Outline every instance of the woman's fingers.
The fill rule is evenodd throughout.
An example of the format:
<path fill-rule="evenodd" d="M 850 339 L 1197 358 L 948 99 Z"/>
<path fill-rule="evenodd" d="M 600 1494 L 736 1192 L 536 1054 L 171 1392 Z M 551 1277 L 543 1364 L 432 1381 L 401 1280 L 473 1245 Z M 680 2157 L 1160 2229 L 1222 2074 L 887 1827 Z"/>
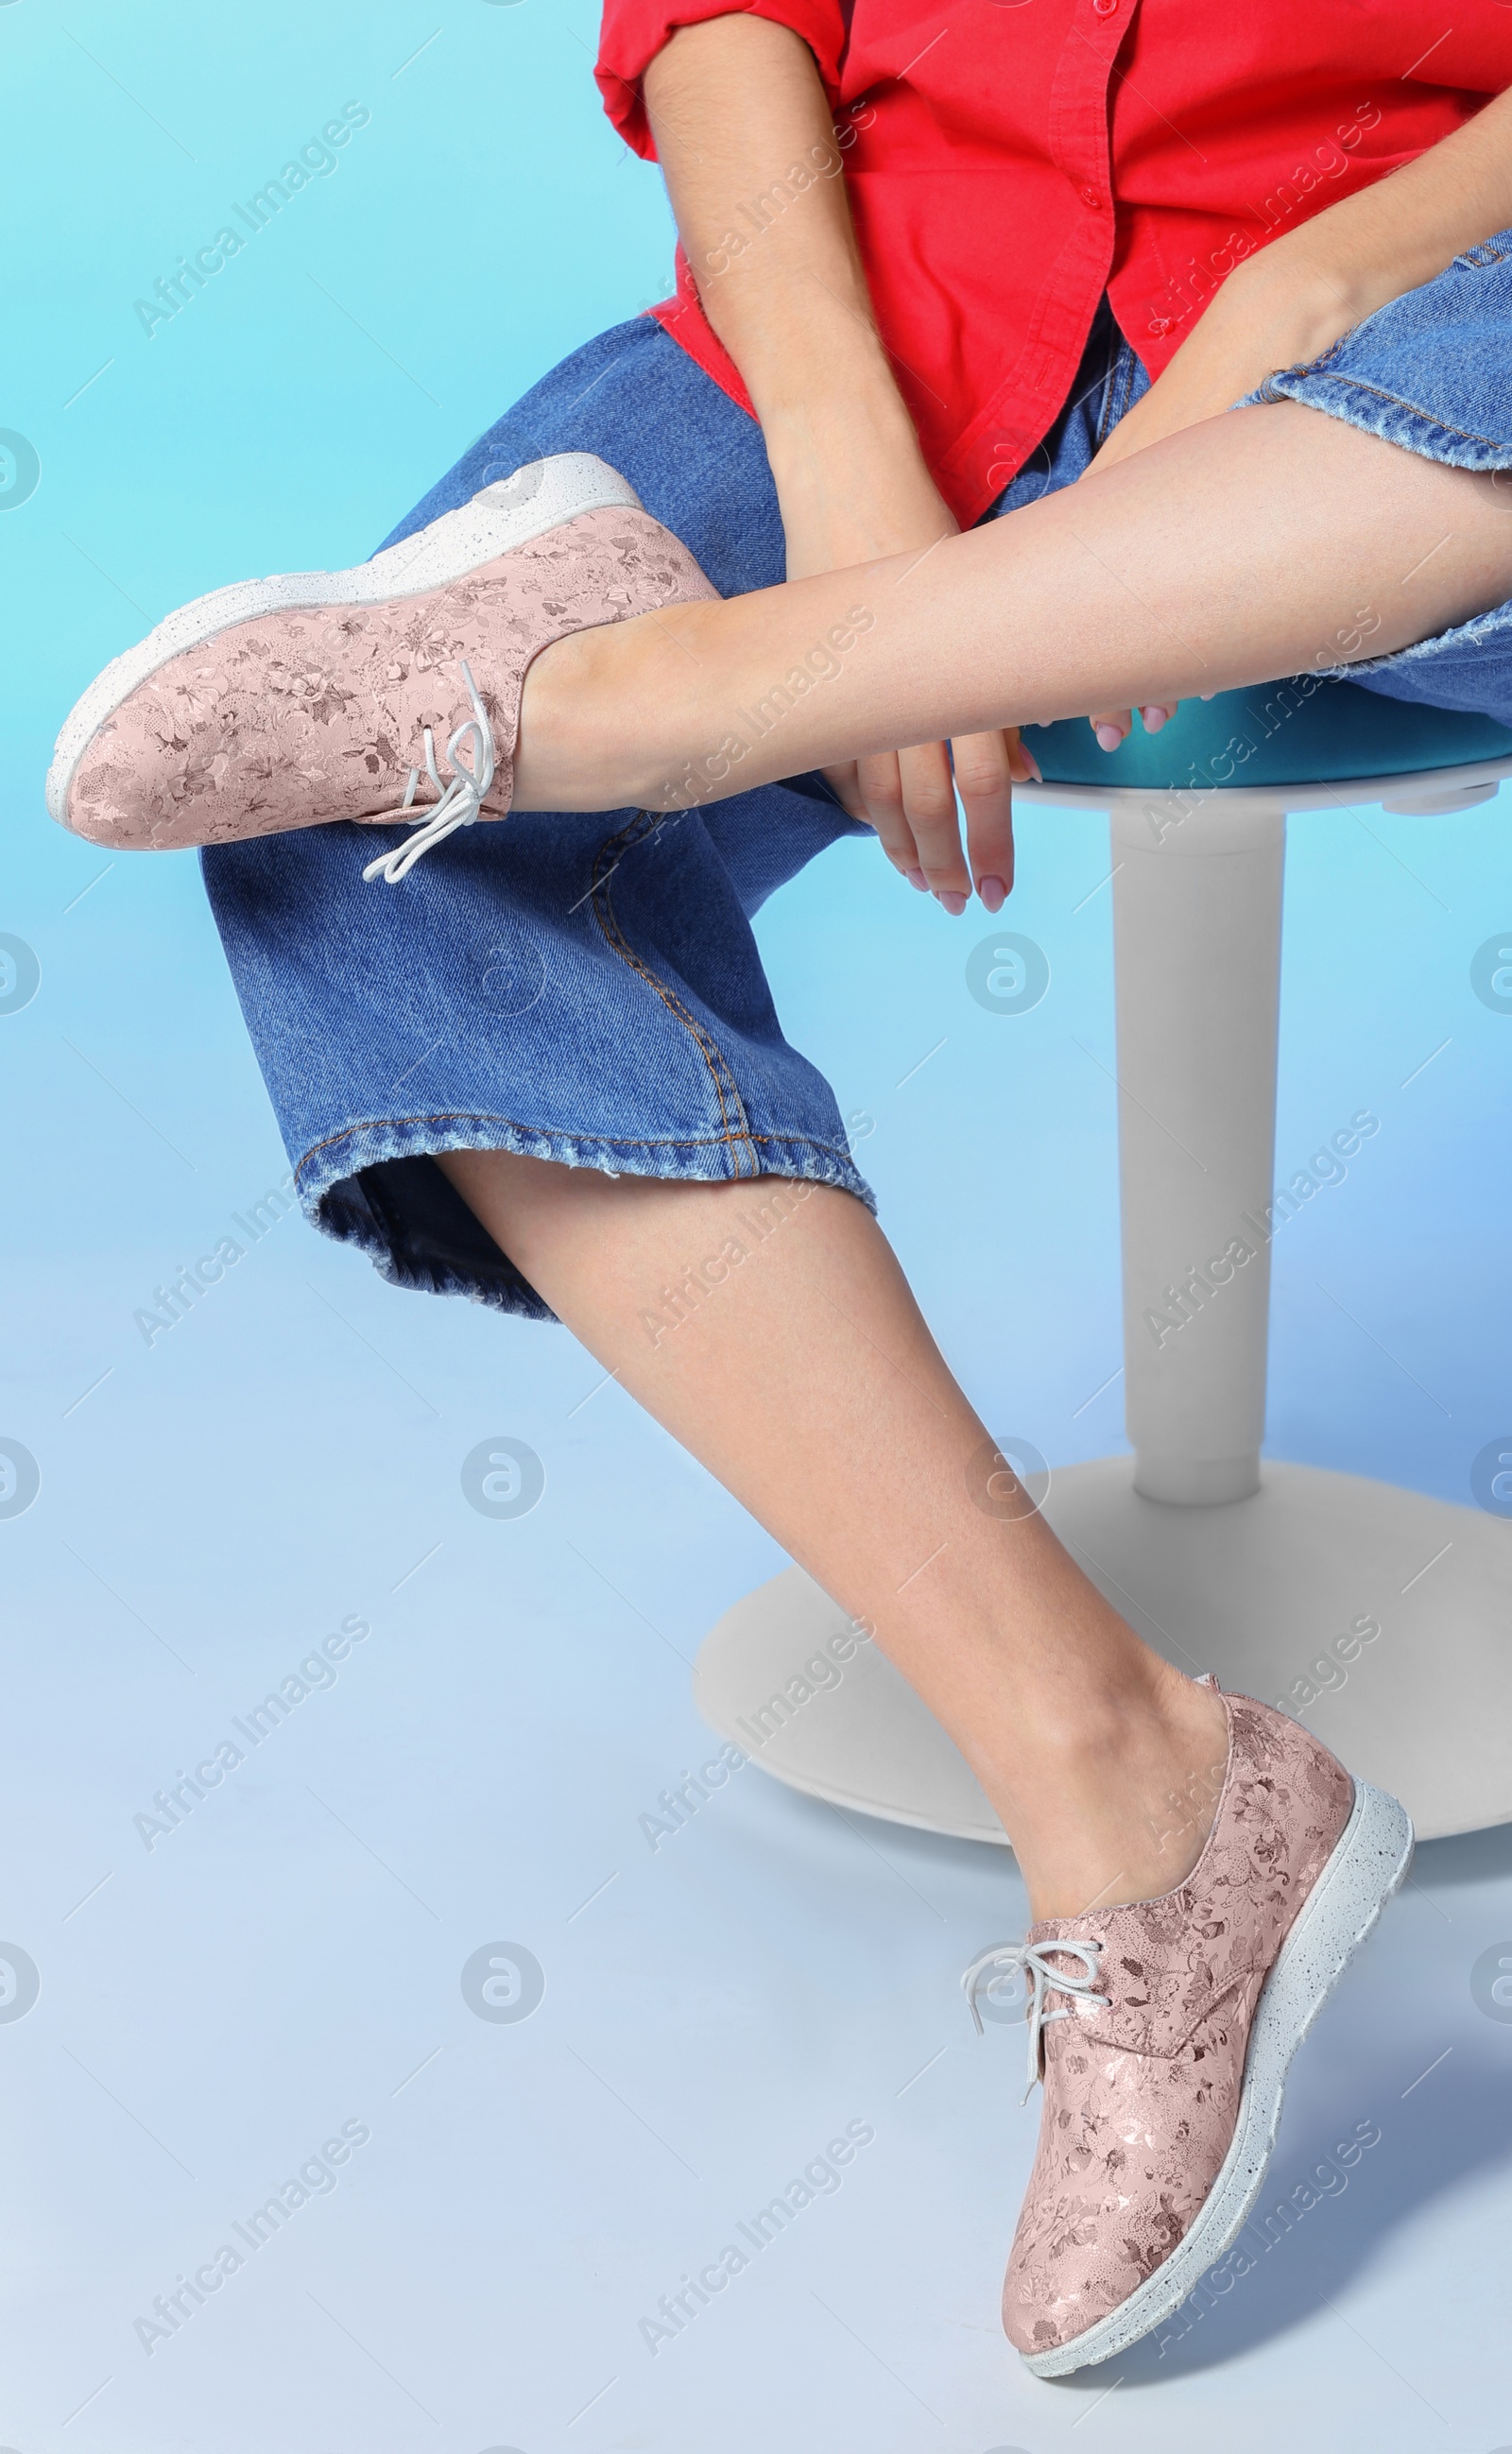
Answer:
<path fill-rule="evenodd" d="M 954 917 L 963 912 L 972 894 L 972 878 L 961 839 L 955 781 L 945 744 L 932 743 L 906 750 L 899 754 L 904 811 L 915 838 L 926 884 Z"/>
<path fill-rule="evenodd" d="M 922 891 L 926 886 L 914 835 L 904 812 L 902 787 L 897 753 L 883 753 L 859 759 L 856 771 L 861 804 L 859 814 L 874 828 L 885 855 L 898 872 Z"/>
<path fill-rule="evenodd" d="M 996 732 L 965 737 L 953 742 L 955 782 L 965 815 L 967 843 L 978 893 L 988 913 L 996 915 L 1011 891 L 1014 875 L 1014 843 L 1012 818 L 1012 784 L 1038 775 L 1037 765 L 1014 734 Z"/>
<path fill-rule="evenodd" d="M 960 844 L 954 787 L 944 744 L 935 743 L 860 759 L 857 775 L 868 816 L 890 861 L 918 888 L 936 893 L 952 912 L 963 910 L 972 887 Z"/>
<path fill-rule="evenodd" d="M 917 864 L 927 886 L 954 917 L 963 912 L 972 893 L 972 880 L 961 841 L 955 785 L 945 744 L 937 741 L 902 750 L 897 759 L 903 815 L 917 849 Z"/>
<path fill-rule="evenodd" d="M 1093 714 L 1090 720 L 1100 747 L 1109 752 L 1119 749 L 1132 731 L 1132 710 L 1124 710 Z M 1176 714 L 1178 703 L 1150 703 L 1139 710 L 1146 733 L 1157 734 Z"/>
<path fill-rule="evenodd" d="M 1014 730 L 963 737 L 950 746 L 937 743 L 860 759 L 854 774 L 866 815 L 892 864 L 919 890 L 932 892 L 954 917 L 965 910 L 974 883 L 988 912 L 998 912 L 1013 885 L 1012 785 L 1016 781 L 1040 780 L 1038 765 Z M 966 818 L 969 865 L 961 844 L 957 795 Z"/>

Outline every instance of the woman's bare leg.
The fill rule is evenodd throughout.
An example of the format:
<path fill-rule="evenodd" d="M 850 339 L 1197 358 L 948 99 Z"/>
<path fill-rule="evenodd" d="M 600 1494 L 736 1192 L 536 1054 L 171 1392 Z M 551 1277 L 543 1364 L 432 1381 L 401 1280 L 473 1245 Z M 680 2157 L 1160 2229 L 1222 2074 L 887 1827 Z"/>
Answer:
<path fill-rule="evenodd" d="M 683 807 L 877 750 L 1218 691 L 1401 648 L 1512 596 L 1512 495 L 1504 478 L 1448 469 L 1295 403 L 1240 410 L 1191 428 L 1024 510 L 929 550 L 718 604 L 694 603 L 558 642 L 537 660 L 527 682 L 515 791 L 522 808 Z M 900 869 L 918 861 L 937 893 L 969 891 L 949 794 L 937 811 L 883 840 Z M 997 783 L 974 805 L 973 777 L 958 774 L 979 875 L 995 867 L 1007 813 Z M 809 654 L 813 680 L 799 693 L 785 686 Z"/>
<path fill-rule="evenodd" d="M 440 1161 L 473 1208 L 582 1340 L 877 1638 L 963 1749 L 1014 1840 L 1039 1915 L 1162 1891 L 1187 1872 L 1205 1830 L 1223 1730 L 1216 1700 L 1154 1657 L 1081 1575 L 1038 1517 L 1004 1521 L 978 1506 L 992 1444 L 939 1357 L 884 1240 L 858 1202 L 830 1189 L 619 1180 L 505 1155 L 468 1153 Z M 695 604 L 559 642 L 537 660 L 527 686 L 515 787 L 524 808 L 678 807 L 888 747 L 1226 689 L 1409 644 L 1512 596 L 1512 522 L 1495 479 L 1445 469 L 1290 403 L 1200 424 L 1003 521 L 929 551 L 718 605 Z M 915 822 L 920 862 L 937 892 L 967 888 L 950 806 Z M 672 1325 L 663 1292 L 731 1239 L 752 1247 Z M 981 868 L 993 865 L 998 813 L 960 779 Z M 737 1220 L 779 1196 L 790 1205 L 779 1228 L 754 1243 Z M 810 650 L 829 676 L 784 689 Z M 889 839 L 891 857 L 912 866 L 914 845 Z"/>
<path fill-rule="evenodd" d="M 774 1177 L 715 1185 L 620 1177 L 503 1154 L 445 1155 L 437 1162 L 513 1259 L 603 1365 L 753 1513 L 847 1610 L 873 1622 L 878 1641 L 962 1749 L 1013 1839 L 1037 1915 L 1064 1915 L 1167 1890 L 1189 1871 L 1207 1830 L 1227 1747 L 1222 1705 L 1150 1651 L 1087 1580 L 1038 1515 L 1003 1519 L 985 1509 L 993 1443 L 941 1358 L 887 1242 L 861 1203 L 844 1192 Z"/>

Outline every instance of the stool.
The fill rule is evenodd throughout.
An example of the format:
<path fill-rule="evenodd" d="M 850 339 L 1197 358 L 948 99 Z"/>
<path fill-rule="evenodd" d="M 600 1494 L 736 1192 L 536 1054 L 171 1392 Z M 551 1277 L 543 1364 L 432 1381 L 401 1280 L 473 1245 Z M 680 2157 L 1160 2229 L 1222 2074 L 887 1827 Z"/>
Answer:
<path fill-rule="evenodd" d="M 1017 788 L 1019 799 L 1107 810 L 1113 848 L 1126 1429 L 1135 1454 L 1056 1469 L 1045 1476 L 1010 1452 L 998 1481 L 1005 1514 L 1036 1504 L 1094 1581 L 1153 1646 L 1175 1663 L 1293 1712 L 1360 1775 L 1400 1796 L 1424 1839 L 1512 1820 L 1512 1521 L 1367 1478 L 1261 1459 L 1269 1300 L 1269 1237 L 1278 1212 L 1273 1175 L 1284 832 L 1287 813 L 1334 805 L 1432 817 L 1485 801 L 1512 770 L 1512 732 L 1485 718 L 1411 705 L 1341 682 L 1304 677 L 1183 705 L 1166 728 L 1103 754 L 1084 721 L 1029 729 L 1045 785 Z M 695 1700 L 704 1719 L 777 1780 L 837 1804 L 940 1833 L 1007 1845 L 1000 1823 L 961 1756 L 901 1677 L 803 1571 L 792 1567 L 735 1605 L 707 1637 L 694 1666 Z M 803 1674 L 821 1645 L 833 1666 L 819 1684 Z"/>

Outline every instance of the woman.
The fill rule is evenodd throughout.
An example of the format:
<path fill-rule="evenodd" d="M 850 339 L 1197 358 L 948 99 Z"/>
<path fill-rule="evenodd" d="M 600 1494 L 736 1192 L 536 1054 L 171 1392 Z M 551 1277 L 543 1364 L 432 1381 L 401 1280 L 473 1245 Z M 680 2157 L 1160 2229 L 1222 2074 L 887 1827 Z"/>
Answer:
<path fill-rule="evenodd" d="M 1179 1675 L 1143 1645 L 1032 1515 L 1004 1520 L 979 1505 L 993 1445 L 939 1356 L 874 1218 L 827 1087 L 781 1040 L 747 923 L 759 900 L 833 835 L 870 823 L 895 866 L 958 914 L 974 888 L 994 911 L 1012 883 L 1011 777 L 1027 772 L 1018 725 L 1089 714 L 1109 742 L 1182 696 L 1347 662 L 1373 687 L 1512 716 L 1512 534 L 1504 339 L 1512 311 L 1512 12 L 1486 8 L 1448 37 L 1408 0 L 1369 13 L 1270 6 L 1222 40 L 1183 10 L 1093 0 L 981 12 L 969 59 L 889 11 L 799 7 L 680 26 L 615 0 L 603 76 L 633 136 L 644 96 L 693 272 L 658 318 L 596 342 L 520 403 L 359 573 L 255 584 L 187 609 L 95 683 L 65 728 L 49 790 L 54 815 L 99 842 L 209 845 L 208 883 L 311 1217 L 405 1283 L 561 1319 L 877 1638 L 964 1752 L 1015 1842 L 1037 1923 L 967 1980 L 1023 1967 L 1047 2113 L 1003 2293 L 1009 2336 L 1045 2375 L 1109 2356 L 1158 2324 L 1234 2237 L 1261 2182 L 1289 2055 L 1408 1863 L 1407 1819 L 1278 1713 Z M 670 1336 L 658 1295 L 710 1255 L 726 1290 Z M 737 1228 L 756 1174 L 785 1231 L 749 1251 Z M 987 265 L 957 247 L 959 222 L 998 232 Z M 998 285 L 1019 323 L 980 339 Z M 1244 180 L 1255 209 L 1227 243 Z"/>

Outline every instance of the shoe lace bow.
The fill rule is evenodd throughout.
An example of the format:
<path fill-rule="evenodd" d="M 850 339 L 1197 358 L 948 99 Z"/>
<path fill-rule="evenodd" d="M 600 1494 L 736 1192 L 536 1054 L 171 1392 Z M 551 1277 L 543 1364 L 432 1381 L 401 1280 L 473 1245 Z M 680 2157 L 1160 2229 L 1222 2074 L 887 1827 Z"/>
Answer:
<path fill-rule="evenodd" d="M 991 1946 L 963 1973 L 961 1982 L 978 2033 L 985 2033 L 977 1997 L 1006 1979 L 1021 1975 L 1027 1980 L 1028 2077 L 1021 2102 L 1026 2102 L 1040 2075 L 1040 2040 L 1044 2026 L 1072 2015 L 1081 2002 L 1106 2007 L 1112 1998 L 1096 1990 L 1097 1964 L 1105 1947 L 1101 1941 L 1067 1937 L 1051 1942 Z M 1053 1956 L 1073 1955 L 1082 1961 L 1079 1972 L 1055 1966 Z M 1071 1998 L 1068 2001 L 1046 2008 L 1046 1997 L 1052 1990 Z"/>
<path fill-rule="evenodd" d="M 492 729 L 467 660 L 459 660 L 459 670 L 466 685 L 473 711 L 450 735 L 445 754 L 453 774 L 444 785 L 438 770 L 432 728 L 424 728 L 425 765 L 411 769 L 405 797 L 397 809 L 380 815 L 405 819 L 415 830 L 403 844 L 373 860 L 362 872 L 365 883 L 381 876 L 392 885 L 399 883 L 421 857 L 456 830 L 475 822 L 495 773 L 496 751 Z M 409 816 L 422 772 L 429 775 L 437 792 L 438 801 L 413 817 Z M 467 764 L 459 754 L 464 741 L 472 744 Z"/>

